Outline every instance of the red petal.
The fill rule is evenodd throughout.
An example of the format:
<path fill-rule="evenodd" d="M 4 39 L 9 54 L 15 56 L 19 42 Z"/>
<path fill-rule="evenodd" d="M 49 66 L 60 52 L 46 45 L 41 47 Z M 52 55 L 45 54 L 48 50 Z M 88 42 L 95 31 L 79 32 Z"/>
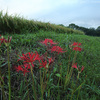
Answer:
<path fill-rule="evenodd" d="M 77 69 L 77 63 L 74 63 L 72 66 L 72 67 Z"/>

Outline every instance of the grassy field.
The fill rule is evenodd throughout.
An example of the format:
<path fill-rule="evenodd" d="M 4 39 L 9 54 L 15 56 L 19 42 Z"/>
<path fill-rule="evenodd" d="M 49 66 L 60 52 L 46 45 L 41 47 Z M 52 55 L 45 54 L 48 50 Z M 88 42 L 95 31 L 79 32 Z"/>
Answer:
<path fill-rule="evenodd" d="M 0 33 L 4 34 L 8 33 L 12 34 L 11 33 L 23 34 L 27 32 L 32 33 L 33 33 L 37 32 L 41 30 L 48 31 L 53 31 L 58 33 L 62 33 L 65 34 L 63 33 L 74 34 L 85 34 L 84 32 L 77 30 L 73 30 L 73 29 L 58 25 L 49 23 L 49 22 L 46 23 L 38 21 L 30 20 L 24 18 L 17 15 L 13 15 L 13 16 L 8 14 L 7 12 L 5 13 L 2 12 L 4 11 L 0 11 Z"/>
<path fill-rule="evenodd" d="M 95 37 L 83 35 L 74 34 L 70 34 L 64 33 L 66 34 L 59 33 L 52 31 L 41 31 L 33 33 L 17 34 L 8 34 L 4 35 L 5 39 L 8 36 L 12 36 L 10 52 L 10 56 L 11 76 L 11 100 L 31 100 L 35 99 L 33 94 L 32 87 L 31 76 L 29 75 L 25 78 L 22 73 L 15 70 L 15 66 L 18 66 L 19 62 L 17 61 L 19 57 L 18 55 L 22 56 L 22 53 L 33 52 L 37 51 L 41 55 L 45 53 L 46 49 L 45 48 L 40 42 L 48 38 L 48 39 L 52 39 L 53 41 L 58 43 L 57 45 L 61 47 L 66 51 L 67 49 L 67 52 L 57 55 L 57 56 L 52 66 L 52 69 L 49 77 L 47 86 L 43 93 L 42 90 L 41 92 L 43 85 L 41 87 L 41 80 L 39 80 L 39 74 L 40 76 L 39 70 L 36 65 L 36 69 L 34 66 L 34 73 L 35 85 L 37 96 L 37 100 L 99 100 L 100 96 L 100 47 L 100 37 Z M 76 60 L 75 62 L 77 62 L 79 66 L 83 66 L 85 67 L 82 73 L 80 73 L 80 77 L 78 81 L 77 78 L 77 70 L 73 68 L 73 73 L 69 82 L 64 89 L 64 83 L 66 80 L 66 74 L 68 71 L 68 64 L 70 64 L 70 70 L 71 68 L 71 64 L 73 61 L 74 56 L 75 52 L 68 47 L 74 42 L 78 42 L 82 44 L 81 48 L 83 49 L 80 53 L 78 50 Z M 3 45 L 0 46 L 2 52 L 1 53 L 1 59 L 3 59 L 4 60 L 0 63 L 1 69 L 1 74 L 4 78 L 5 85 L 4 86 L 5 100 L 7 100 L 8 94 L 8 77 L 7 64 L 6 47 Z M 28 82 L 27 86 L 26 84 L 26 79 Z M 0 94 L 2 89 L 3 88 L 0 88 Z M 48 77 L 48 73 L 46 73 L 45 76 L 47 75 Z M 53 56 L 52 54 L 49 55 Z M 41 70 L 42 71 L 45 69 Z"/>

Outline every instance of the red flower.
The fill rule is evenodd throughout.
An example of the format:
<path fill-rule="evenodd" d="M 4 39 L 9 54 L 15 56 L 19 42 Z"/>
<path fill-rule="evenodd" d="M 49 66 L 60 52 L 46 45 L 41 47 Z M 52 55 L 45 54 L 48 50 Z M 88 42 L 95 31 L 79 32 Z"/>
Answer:
<path fill-rule="evenodd" d="M 6 40 L 3 36 L 1 40 L 3 41 L 1 42 L 10 43 L 12 38 L 12 37 L 11 35 L 10 39 L 8 35 L 8 40 Z"/>
<path fill-rule="evenodd" d="M 54 59 L 50 58 L 48 58 L 49 62 L 49 65 L 54 62 Z"/>
<path fill-rule="evenodd" d="M 25 63 L 24 66 L 26 70 L 27 68 L 27 70 L 31 68 L 29 64 Z"/>
<path fill-rule="evenodd" d="M 45 67 L 43 68 L 48 69 L 46 67 L 47 63 L 46 59 L 44 62 L 42 58 L 42 63 L 40 63 L 40 67 L 39 68 Z"/>
<path fill-rule="evenodd" d="M 7 47 L 9 42 L 10 44 L 12 37 L 11 35 L 10 39 L 8 35 L 8 40 L 6 40 L 2 35 L 2 39 L 0 39 L 2 45 L 2 43 L 6 43 L 5 44 Z"/>
<path fill-rule="evenodd" d="M 81 43 L 75 42 L 71 45 L 73 46 L 73 50 L 77 51 L 81 51 L 82 49 L 79 47 L 77 46 L 81 46 Z"/>
<path fill-rule="evenodd" d="M 60 47 L 58 46 L 54 46 L 50 49 L 52 53 L 53 52 L 55 51 L 59 53 L 57 54 L 62 53 L 66 52 L 67 51 L 62 51 L 64 50 Z"/>
<path fill-rule="evenodd" d="M 24 64 L 22 65 L 18 65 L 20 66 L 16 67 L 16 70 L 17 72 L 22 71 L 24 75 L 24 77 L 26 73 L 30 71 L 27 69 L 30 69 L 30 65 L 28 64 Z"/>
<path fill-rule="evenodd" d="M 2 38 L 0 39 L 1 43 L 0 45 L 3 43 L 4 39 L 5 38 Z"/>
<path fill-rule="evenodd" d="M 18 65 L 20 66 L 16 67 L 16 71 L 19 71 L 17 72 L 22 71 L 23 71 L 22 65 Z"/>
<path fill-rule="evenodd" d="M 30 52 L 32 53 L 29 52 L 25 54 L 21 54 L 24 56 L 20 57 L 21 58 L 17 60 L 19 61 L 20 60 L 24 60 L 24 63 L 31 63 L 31 64 L 34 68 L 33 62 L 36 60 L 40 60 L 39 55 L 36 51 L 35 53 Z"/>
<path fill-rule="evenodd" d="M 46 45 L 47 47 L 47 44 L 50 44 L 51 46 L 55 44 L 56 44 L 58 43 L 54 43 L 53 40 L 46 38 L 48 39 L 46 39 L 40 43 L 42 43 Z"/>
<path fill-rule="evenodd" d="M 71 66 L 74 68 L 75 68 L 80 72 L 82 72 L 84 70 L 84 66 L 81 67 L 81 71 L 79 65 L 77 68 L 77 63 L 75 63 Z"/>
<path fill-rule="evenodd" d="M 39 68 L 45 67 L 43 68 L 47 69 L 48 68 L 50 64 L 54 62 L 55 61 L 51 58 L 48 58 L 48 62 L 47 64 L 47 60 L 44 60 L 43 58 L 41 59 L 42 63 L 40 61 L 40 67 Z"/>
<path fill-rule="evenodd" d="M 23 69 L 23 71 L 24 77 L 26 73 L 30 71 L 27 71 L 29 70 Z"/>
<path fill-rule="evenodd" d="M 77 51 L 81 51 L 82 49 L 79 47 L 73 47 L 73 50 Z"/>
<path fill-rule="evenodd" d="M 75 42 L 74 41 L 73 46 L 80 46 L 81 44 L 82 43 Z"/>
<path fill-rule="evenodd" d="M 84 66 L 82 66 L 81 71 L 81 73 L 84 69 Z"/>
<path fill-rule="evenodd" d="M 77 63 L 74 63 L 72 66 L 72 67 L 77 69 Z"/>

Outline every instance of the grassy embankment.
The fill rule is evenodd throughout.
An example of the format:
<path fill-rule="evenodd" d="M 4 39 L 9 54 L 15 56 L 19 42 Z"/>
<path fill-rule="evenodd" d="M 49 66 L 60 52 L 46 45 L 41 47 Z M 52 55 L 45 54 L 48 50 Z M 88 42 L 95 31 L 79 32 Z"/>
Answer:
<path fill-rule="evenodd" d="M 84 34 L 84 32 L 76 30 L 75 30 L 65 27 L 53 24 L 48 23 L 50 22 L 46 23 L 45 23 L 37 21 L 32 20 L 28 20 L 22 17 L 15 15 L 17 16 L 11 16 L 7 14 L 9 13 L 5 13 L 5 15 L 1 10 L 0 15 L 0 32 L 3 34 L 7 32 L 8 33 L 16 33 L 21 34 L 21 33 L 23 34 L 27 32 L 31 33 L 41 31 L 39 30 L 49 31 L 53 31 L 59 33 L 66 33 L 70 34 L 68 33 L 73 34 L 71 33 L 76 34 Z"/>
<path fill-rule="evenodd" d="M 64 26 L 60 29 L 58 28 L 62 26 L 60 26 L 44 23 L 38 22 L 38 23 L 37 27 L 39 24 L 43 29 L 41 28 L 34 31 L 33 30 L 29 32 L 30 30 L 22 28 L 25 32 L 26 33 L 20 34 L 19 35 L 20 32 L 24 32 L 20 29 L 21 26 L 19 26 L 19 30 L 18 29 L 16 30 L 12 24 L 13 27 L 8 28 L 7 33 L 11 31 L 11 33 L 15 32 L 12 34 L 5 34 L 4 37 L 11 36 L 12 36 L 11 47 L 10 59 L 11 71 L 11 98 L 14 100 L 22 99 L 23 100 L 27 100 L 27 93 L 28 95 L 27 87 L 28 86 L 29 90 L 29 94 L 30 100 L 32 100 L 33 96 L 33 92 L 31 86 L 32 86 L 31 81 L 31 77 L 28 77 L 28 85 L 22 80 L 26 80 L 22 73 L 19 73 L 13 70 L 15 65 L 17 66 L 18 64 L 17 60 L 18 56 L 16 55 L 21 55 L 22 53 L 33 52 L 37 51 L 40 55 L 41 54 L 45 53 L 45 47 L 41 45 L 40 41 L 45 40 L 43 39 L 48 38 L 53 40 L 56 42 L 60 42 L 57 44 L 66 50 L 67 50 L 67 52 L 62 54 L 59 54 L 55 60 L 53 66 L 54 69 L 50 75 L 47 87 L 45 90 L 43 98 L 46 99 L 53 100 L 51 99 L 60 100 L 87 100 L 99 100 L 100 90 L 100 86 L 99 84 L 100 80 L 100 76 L 99 72 L 100 68 L 100 41 L 100 37 L 94 37 L 83 35 L 77 34 L 73 31 L 67 31 Z M 69 56 L 70 53 L 70 63 L 71 61 L 72 63 L 74 55 L 74 51 L 70 50 L 69 46 L 71 43 L 76 42 L 82 43 L 82 51 L 78 52 L 76 61 L 81 67 L 82 65 L 85 67 L 83 72 L 80 74 L 80 78 L 77 83 L 76 79 L 77 77 L 77 73 L 76 69 L 74 70 L 72 78 L 70 82 L 66 87 L 64 90 L 63 85 L 68 68 Z M 4 78 L 5 85 L 4 86 L 4 91 L 7 99 L 8 94 L 7 79 L 7 66 L 6 49 L 3 44 L 2 46 L 1 44 L 1 49 L 2 51 L 1 56 L 3 60 L 3 61 L 0 66 L 1 66 L 1 73 Z M 40 92 L 41 86 L 41 84 L 39 84 L 39 74 L 37 66 L 36 65 L 36 69 L 34 69 L 35 81 L 35 87 L 36 85 L 38 99 L 40 99 L 41 91 Z M 77 89 L 78 86 L 83 83 L 82 87 Z M 34 22 L 30 21 L 26 20 L 26 23 Z M 18 24 L 19 22 L 23 23 L 22 20 L 18 20 Z M 50 25 L 52 26 L 52 31 L 49 26 Z M 54 31 L 53 28 L 60 31 Z M 20 19 L 19 17 L 17 18 L 16 16 L 16 19 Z M 5 30 L 6 28 L 7 24 L 4 28 Z M 49 28 L 44 28 L 45 27 L 49 27 Z M 12 17 L 10 16 L 10 18 L 14 18 Z M 74 95 L 73 91 L 75 91 Z M 18 34 L 14 33 L 17 33 L 17 30 Z M 77 90 L 77 91 L 74 90 L 78 89 Z M 39 29 L 40 31 L 37 30 Z M 73 29 L 68 29 L 71 30 Z M 72 34 L 67 34 L 70 33 Z"/>

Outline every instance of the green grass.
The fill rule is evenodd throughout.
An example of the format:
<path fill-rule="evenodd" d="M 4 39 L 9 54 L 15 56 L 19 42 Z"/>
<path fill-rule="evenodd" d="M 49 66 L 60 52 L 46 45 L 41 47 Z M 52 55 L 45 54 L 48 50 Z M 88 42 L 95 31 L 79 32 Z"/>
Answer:
<path fill-rule="evenodd" d="M 21 34 L 21 33 L 23 34 L 27 32 L 32 33 L 33 33 L 37 32 L 41 30 L 48 31 L 53 31 L 58 33 L 62 33 L 75 34 L 82 34 L 82 35 L 86 33 L 83 32 L 78 30 L 74 30 L 66 27 L 54 24 L 50 24 L 48 21 L 48 23 L 40 22 L 41 21 L 28 20 L 24 18 L 17 15 L 13 16 L 12 15 L 8 15 L 7 11 L 6 13 L 3 13 L 3 11 L 0 11 L 0 33 L 4 34 L 9 33 L 16 33 Z"/>
<path fill-rule="evenodd" d="M 40 32 L 35 32 L 35 34 L 31 33 L 21 34 L 8 34 L 4 36 L 7 37 L 8 35 L 12 36 L 11 47 L 11 55 L 10 53 L 11 61 L 11 70 L 12 68 L 11 76 L 12 82 L 11 80 L 12 92 L 12 96 L 13 100 L 24 99 L 22 100 L 27 100 L 27 94 L 26 96 L 27 91 L 26 90 L 27 86 L 26 86 L 24 81 L 24 76 L 20 74 L 13 70 L 14 65 L 17 65 L 18 62 L 17 61 L 15 52 L 21 55 L 23 53 L 38 51 L 38 53 L 44 53 L 45 51 L 44 47 L 40 44 L 40 41 L 45 40 L 43 39 L 48 38 L 53 40 L 59 43 L 57 44 L 66 50 L 67 50 L 67 52 L 58 56 L 59 57 L 55 60 L 54 69 L 55 67 L 55 72 L 52 73 L 50 77 L 51 81 L 47 84 L 50 84 L 47 86 L 49 86 L 45 94 L 44 98 L 47 99 L 46 95 L 47 95 L 48 92 L 47 92 L 50 88 L 50 96 L 48 100 L 68 100 L 66 99 L 70 100 L 71 98 L 71 91 L 76 88 L 75 87 L 76 85 L 79 86 L 85 79 L 85 82 L 83 86 L 82 85 L 78 99 L 79 100 L 99 100 L 100 94 L 100 83 L 99 85 L 100 79 L 100 37 L 95 37 L 83 35 L 69 34 L 65 33 L 67 34 L 58 33 L 51 31 L 38 31 Z M 75 70 L 73 77 L 75 77 L 74 78 L 68 86 L 65 92 L 62 87 L 59 87 L 58 82 L 59 76 L 58 74 L 58 78 L 55 74 L 59 73 L 62 69 L 62 81 L 66 74 L 68 65 L 68 58 L 70 51 L 68 46 L 74 42 L 77 42 L 82 43 L 82 52 L 78 52 L 77 59 L 77 63 L 81 66 L 85 66 L 85 67 L 84 71 L 80 74 L 80 78 L 81 77 L 78 84 L 74 84 L 75 78 L 77 74 Z M 73 96 L 72 100 L 77 100 L 78 92 L 77 90 L 73 95 Z M 30 85 L 32 83 L 29 83 L 29 88 L 30 86 L 29 92 L 30 90 L 30 96 L 31 100 L 32 100 L 32 91 Z M 7 62 L 6 61 L 6 55 L 5 57 L 6 52 L 5 50 L 5 54 L 2 54 L 2 58 L 3 57 L 5 61 L 3 63 Z M 73 57 L 74 56 L 74 52 L 71 52 L 71 61 Z M 5 77 L 7 77 L 7 72 L 1 72 L 5 74 Z M 7 90 L 7 87 L 5 87 L 5 92 L 9 92 Z M 5 49 L 2 45 L 1 47 L 3 51 Z M 35 75 L 39 74 L 36 71 Z M 37 76 L 36 76 L 37 78 L 39 77 Z"/>

